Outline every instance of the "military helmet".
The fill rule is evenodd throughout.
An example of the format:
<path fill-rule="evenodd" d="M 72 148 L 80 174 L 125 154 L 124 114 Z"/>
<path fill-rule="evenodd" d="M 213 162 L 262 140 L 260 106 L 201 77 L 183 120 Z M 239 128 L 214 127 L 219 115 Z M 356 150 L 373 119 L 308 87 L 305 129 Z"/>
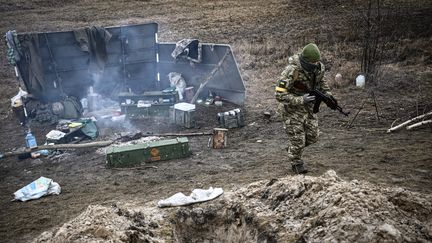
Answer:
<path fill-rule="evenodd" d="M 312 63 L 319 61 L 321 57 L 320 54 L 320 52 L 316 44 L 312 43 L 308 43 L 303 49 L 301 55 L 305 61 Z"/>

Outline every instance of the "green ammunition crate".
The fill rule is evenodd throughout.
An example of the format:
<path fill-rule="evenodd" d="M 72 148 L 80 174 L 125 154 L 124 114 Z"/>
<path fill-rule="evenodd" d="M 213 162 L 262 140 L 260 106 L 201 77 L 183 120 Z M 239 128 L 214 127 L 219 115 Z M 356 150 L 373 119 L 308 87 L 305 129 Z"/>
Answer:
<path fill-rule="evenodd" d="M 172 108 L 175 103 L 178 99 L 178 92 L 176 91 L 169 92 L 155 91 L 149 91 L 141 94 L 124 93 L 124 91 L 118 95 L 119 100 L 122 114 L 126 114 L 128 118 L 132 119 L 151 118 L 170 118 L 173 108 Z M 149 107 L 138 107 L 138 102 L 141 101 L 146 102 L 152 105 Z M 130 100 L 132 102 L 130 104 L 126 104 L 126 100 Z"/>
<path fill-rule="evenodd" d="M 195 120 L 194 115 L 196 106 L 193 104 L 186 103 L 182 102 L 183 103 L 178 103 L 173 106 L 174 110 L 174 120 L 175 124 L 188 128 L 191 128 L 195 126 Z"/>
<path fill-rule="evenodd" d="M 121 110 L 122 114 L 126 114 L 127 117 L 131 119 L 153 118 L 165 118 L 169 119 L 171 115 L 173 108 L 173 106 L 167 105 L 153 105 L 149 107 L 139 107 L 135 104 L 128 105 L 124 104 L 121 105 Z"/>
<path fill-rule="evenodd" d="M 112 147 L 108 148 L 106 152 L 107 166 L 110 167 L 127 167 L 131 166 L 138 165 L 142 162 L 149 162 L 181 158 L 187 157 L 191 154 L 187 137 L 180 137 L 180 138 L 155 141 L 144 143 L 132 145 Z"/>
<path fill-rule="evenodd" d="M 188 128 L 193 128 L 195 125 L 195 120 L 194 115 L 195 111 L 184 111 L 175 109 L 174 118 L 175 116 L 175 124 Z"/>

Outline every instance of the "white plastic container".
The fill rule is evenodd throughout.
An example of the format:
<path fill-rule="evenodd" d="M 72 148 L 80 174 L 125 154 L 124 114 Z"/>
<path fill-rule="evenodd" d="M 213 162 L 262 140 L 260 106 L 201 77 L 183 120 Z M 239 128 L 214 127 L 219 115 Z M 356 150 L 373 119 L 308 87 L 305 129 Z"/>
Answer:
<path fill-rule="evenodd" d="M 196 106 L 193 104 L 182 102 L 184 103 L 179 103 L 174 105 L 174 120 L 175 124 L 186 127 L 187 128 L 191 128 L 195 126 L 195 119 L 194 115 Z"/>
<path fill-rule="evenodd" d="M 361 74 L 357 76 L 356 79 L 356 86 L 362 88 L 365 86 L 365 76 Z"/>

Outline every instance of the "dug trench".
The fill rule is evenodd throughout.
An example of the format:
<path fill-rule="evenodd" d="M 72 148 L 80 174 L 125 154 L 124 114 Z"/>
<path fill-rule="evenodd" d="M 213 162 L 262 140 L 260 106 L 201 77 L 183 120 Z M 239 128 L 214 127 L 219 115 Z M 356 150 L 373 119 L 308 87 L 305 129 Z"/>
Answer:
<path fill-rule="evenodd" d="M 87 242 L 97 241 L 158 242 L 320 242 L 340 241 L 367 242 L 427 242 L 432 236 L 430 217 L 432 213 L 431 197 L 412 192 L 399 188 L 387 188 L 356 180 L 346 181 L 339 178 L 334 171 L 330 170 L 320 177 L 289 176 L 276 179 L 259 181 L 227 192 L 213 201 L 195 205 L 177 208 L 161 209 L 150 203 L 140 207 L 114 204 L 110 206 L 91 205 L 77 217 L 58 228 L 42 233 L 34 242 L 68 242 L 72 241 Z"/>

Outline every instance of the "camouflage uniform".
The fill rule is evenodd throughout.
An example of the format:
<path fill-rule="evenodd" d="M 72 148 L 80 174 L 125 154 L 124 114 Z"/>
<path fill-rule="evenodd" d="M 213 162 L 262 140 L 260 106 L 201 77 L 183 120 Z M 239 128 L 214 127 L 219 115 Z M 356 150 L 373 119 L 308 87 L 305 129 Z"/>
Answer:
<path fill-rule="evenodd" d="M 284 121 L 284 128 L 289 138 L 288 149 L 288 157 L 293 166 L 298 163 L 303 164 L 301 159 L 304 148 L 316 142 L 318 138 L 318 120 L 317 115 L 313 113 L 313 102 L 309 103 L 305 103 L 302 96 L 308 93 L 304 88 L 310 90 L 317 89 L 330 96 L 329 88 L 323 78 L 325 69 L 324 65 L 320 61 L 316 70 L 312 72 L 307 72 L 302 66 L 300 60 L 300 54 L 289 57 L 289 64 L 282 73 L 278 86 L 282 80 L 286 82 L 285 88 L 280 89 L 276 88 L 276 98 L 279 102 L 279 112 L 282 116 Z"/>

